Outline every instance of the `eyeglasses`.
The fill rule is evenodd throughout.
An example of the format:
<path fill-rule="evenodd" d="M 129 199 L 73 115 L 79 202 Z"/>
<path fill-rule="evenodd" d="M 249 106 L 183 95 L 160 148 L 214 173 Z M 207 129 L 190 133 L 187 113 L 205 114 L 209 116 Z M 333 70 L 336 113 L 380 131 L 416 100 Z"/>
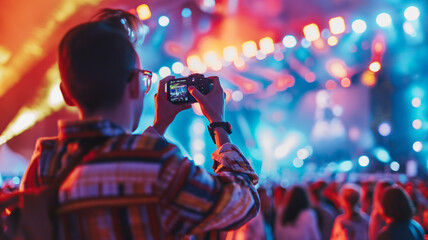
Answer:
<path fill-rule="evenodd" d="M 130 81 L 134 75 L 134 74 L 138 74 L 140 79 L 141 79 L 142 79 L 143 85 L 144 85 L 146 89 L 145 93 L 147 94 L 149 92 L 152 82 L 152 77 L 153 75 L 151 71 L 139 69 L 135 69 L 135 70 L 131 76 L 130 77 L 128 81 Z M 141 78 L 140 77 L 141 75 Z"/>

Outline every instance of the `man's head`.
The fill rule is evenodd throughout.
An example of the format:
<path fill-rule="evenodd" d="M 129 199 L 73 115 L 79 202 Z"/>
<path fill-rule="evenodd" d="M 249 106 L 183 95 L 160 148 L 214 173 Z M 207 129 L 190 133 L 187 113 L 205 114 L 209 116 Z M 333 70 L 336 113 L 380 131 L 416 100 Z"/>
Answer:
<path fill-rule="evenodd" d="M 345 209 L 352 209 L 356 207 L 360 201 L 360 193 L 361 189 L 358 185 L 350 183 L 347 183 L 341 188 L 340 193 L 341 200 L 342 204 Z"/>
<path fill-rule="evenodd" d="M 59 46 L 59 67 L 62 81 L 61 88 L 67 103 L 79 107 L 80 111 L 87 114 L 114 109 L 121 103 L 128 85 L 134 78 L 138 78 L 139 74 L 136 70 L 140 68 L 139 58 L 134 48 L 133 29 L 128 26 L 134 22 L 130 14 L 123 11 L 106 9 L 101 12 L 94 21 L 78 25 L 67 32 L 63 38 Z"/>

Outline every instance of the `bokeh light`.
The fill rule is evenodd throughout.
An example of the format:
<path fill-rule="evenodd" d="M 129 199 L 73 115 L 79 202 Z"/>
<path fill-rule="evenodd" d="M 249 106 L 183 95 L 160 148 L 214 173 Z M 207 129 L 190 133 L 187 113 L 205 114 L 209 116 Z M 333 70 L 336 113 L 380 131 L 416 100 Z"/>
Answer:
<path fill-rule="evenodd" d="M 417 152 L 418 152 L 422 151 L 423 147 L 423 146 L 422 142 L 418 141 L 417 141 L 413 143 L 413 147 L 412 145 L 414 151 Z"/>
<path fill-rule="evenodd" d="M 370 160 L 367 156 L 363 155 L 364 156 L 360 156 L 358 160 L 359 165 L 363 167 L 365 167 L 369 165 L 370 161 Z"/>
<path fill-rule="evenodd" d="M 413 21 L 418 19 L 420 15 L 420 12 L 418 8 L 414 6 L 409 6 L 411 7 L 406 8 L 404 12 L 404 14 L 405 18 L 409 21 Z"/>
<path fill-rule="evenodd" d="M 414 97 L 412 100 L 412 106 L 416 108 L 419 108 L 421 105 L 421 99 L 418 97 Z"/>
<path fill-rule="evenodd" d="M 356 19 L 358 20 L 353 21 L 352 26 L 352 30 L 356 33 L 362 33 L 366 31 L 367 27 L 367 26 L 366 22 L 360 19 Z"/>
<path fill-rule="evenodd" d="M 332 34 L 339 34 L 344 33 L 346 28 L 344 19 L 341 17 L 334 17 L 336 18 L 331 18 L 329 21 L 330 30 Z"/>
<path fill-rule="evenodd" d="M 391 125 L 389 123 L 385 122 L 384 122 L 379 125 L 378 130 L 379 134 L 383 136 L 389 136 L 391 132 Z"/>
<path fill-rule="evenodd" d="M 400 168 L 400 164 L 398 162 L 394 161 L 392 163 L 391 161 L 390 167 L 392 171 L 398 171 Z"/>
<path fill-rule="evenodd" d="M 163 27 L 165 27 L 169 25 L 170 19 L 166 16 L 161 16 L 158 21 L 159 25 Z"/>
<path fill-rule="evenodd" d="M 379 71 L 380 71 L 381 67 L 381 64 L 380 63 L 376 61 L 377 62 L 372 62 L 369 66 L 370 71 L 375 72 L 375 73 Z"/>
<path fill-rule="evenodd" d="M 311 42 L 317 40 L 319 37 L 320 39 L 320 32 L 318 26 L 315 24 L 313 23 L 308 25 L 303 28 L 303 31 L 305 38 L 306 39 Z"/>
<path fill-rule="evenodd" d="M 421 129 L 422 125 L 422 121 L 419 119 L 415 119 L 412 123 L 413 128 L 417 130 L 420 129 Z"/>
<path fill-rule="evenodd" d="M 181 13 L 182 17 L 187 18 L 188 18 L 192 15 L 192 11 L 188 8 L 183 8 Z"/>
<path fill-rule="evenodd" d="M 296 46 L 297 45 L 297 41 L 295 37 L 292 35 L 287 35 L 283 38 L 282 42 L 284 46 L 288 48 L 292 48 Z"/>
<path fill-rule="evenodd" d="M 391 25 L 392 21 L 392 19 L 390 15 L 386 13 L 383 13 L 379 14 L 376 18 L 376 23 L 381 27 L 386 27 L 390 25 Z"/>

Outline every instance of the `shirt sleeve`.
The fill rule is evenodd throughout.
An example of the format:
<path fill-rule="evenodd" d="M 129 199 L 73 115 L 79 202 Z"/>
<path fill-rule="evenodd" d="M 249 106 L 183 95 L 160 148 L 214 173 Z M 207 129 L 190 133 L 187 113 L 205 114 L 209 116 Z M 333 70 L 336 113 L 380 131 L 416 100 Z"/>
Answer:
<path fill-rule="evenodd" d="M 35 149 L 32 156 L 31 161 L 24 174 L 20 185 L 20 190 L 22 191 L 29 188 L 39 187 L 40 183 L 39 182 L 38 169 L 40 161 L 41 151 L 41 146 L 40 141 L 37 141 Z"/>
<path fill-rule="evenodd" d="M 250 164 L 243 156 L 239 149 L 235 146 L 231 144 L 225 144 L 212 154 L 216 174 L 210 174 L 206 170 L 201 168 L 188 159 L 181 156 L 177 148 L 165 159 L 160 175 L 159 187 L 160 193 L 160 198 L 163 206 L 162 219 L 163 225 L 170 233 L 179 235 L 186 234 L 197 234 L 212 230 L 228 230 L 238 228 L 247 222 L 257 214 L 260 208 L 260 201 L 254 186 L 257 182 L 258 178 Z"/>

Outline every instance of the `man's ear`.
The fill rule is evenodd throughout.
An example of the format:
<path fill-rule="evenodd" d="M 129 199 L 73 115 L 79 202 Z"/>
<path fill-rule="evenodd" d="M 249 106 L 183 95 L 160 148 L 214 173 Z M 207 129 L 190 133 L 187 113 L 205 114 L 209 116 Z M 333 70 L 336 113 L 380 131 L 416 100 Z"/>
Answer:
<path fill-rule="evenodd" d="M 63 83 L 62 81 L 60 84 L 60 89 L 65 102 L 68 106 L 76 106 L 76 105 L 72 98 L 69 94 L 66 88 Z"/>
<path fill-rule="evenodd" d="M 140 97 L 141 94 L 143 94 L 142 90 L 139 88 L 141 88 L 139 78 L 139 74 L 135 73 L 136 74 L 133 74 L 131 79 L 128 84 L 128 88 L 130 96 L 132 99 L 136 99 Z"/>

